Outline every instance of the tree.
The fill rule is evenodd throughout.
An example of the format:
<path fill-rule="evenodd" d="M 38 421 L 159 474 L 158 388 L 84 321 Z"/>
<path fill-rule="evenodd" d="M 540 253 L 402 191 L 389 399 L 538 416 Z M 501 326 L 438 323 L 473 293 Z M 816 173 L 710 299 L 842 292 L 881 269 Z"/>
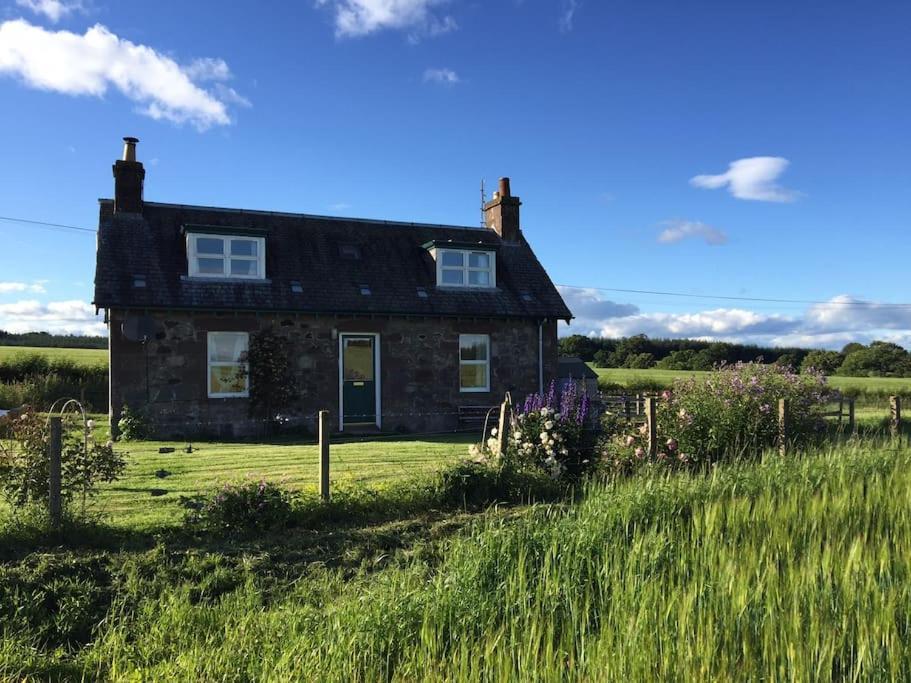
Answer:
<path fill-rule="evenodd" d="M 611 367 L 610 362 L 612 354 L 605 349 L 601 349 L 594 354 L 594 363 L 597 367 L 604 368 Z"/>
<path fill-rule="evenodd" d="M 851 342 L 844 346 L 841 352 L 842 356 L 846 357 L 850 354 L 867 348 L 863 344 L 856 342 Z"/>
<path fill-rule="evenodd" d="M 843 358 L 841 354 L 835 351 L 823 350 L 813 350 L 807 354 L 801 364 L 801 371 L 805 373 L 810 369 L 814 369 L 826 375 L 835 375 L 841 365 Z"/>
<path fill-rule="evenodd" d="M 657 362 L 656 367 L 671 370 L 694 370 L 697 356 L 697 352 L 691 349 L 682 349 L 673 351 L 666 357 Z"/>
<path fill-rule="evenodd" d="M 622 367 L 633 369 L 647 369 L 654 366 L 654 356 L 650 353 L 639 353 L 627 356 Z"/>
<path fill-rule="evenodd" d="M 775 364 L 782 367 L 796 369 L 801 365 L 797 354 L 792 352 L 783 352 L 775 359 Z"/>
<path fill-rule="evenodd" d="M 280 412 L 287 410 L 296 397 L 295 385 L 287 349 L 283 340 L 269 327 L 251 337 L 249 348 L 245 359 L 250 385 L 249 411 L 251 416 L 262 419 L 268 427 L 276 422 Z"/>
<path fill-rule="evenodd" d="M 732 345 L 722 342 L 716 342 L 711 344 L 706 348 L 696 353 L 694 357 L 693 369 L 706 371 L 711 370 L 720 364 L 730 362 Z"/>
<path fill-rule="evenodd" d="M 559 353 L 563 356 L 573 356 L 578 357 L 587 362 L 592 361 L 599 350 L 601 346 L 598 341 L 583 335 L 575 334 L 563 338 L 559 340 Z"/>
<path fill-rule="evenodd" d="M 839 374 L 849 376 L 911 376 L 911 355 L 902 347 L 893 343 L 880 341 L 874 341 L 870 346 L 849 353 L 840 367 Z"/>
<path fill-rule="evenodd" d="M 649 353 L 650 349 L 649 340 L 646 335 L 642 334 L 620 339 L 613 353 L 611 354 L 608 367 L 628 367 L 627 362 L 628 358 L 645 353 Z"/>

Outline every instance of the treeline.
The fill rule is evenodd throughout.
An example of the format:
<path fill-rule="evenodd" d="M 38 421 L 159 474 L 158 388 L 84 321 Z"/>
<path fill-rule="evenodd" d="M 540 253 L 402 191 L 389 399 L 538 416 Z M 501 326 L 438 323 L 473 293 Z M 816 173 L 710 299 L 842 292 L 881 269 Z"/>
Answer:
<path fill-rule="evenodd" d="M 0 330 L 0 346 L 50 347 L 55 348 L 95 348 L 102 349 L 107 348 L 107 337 L 98 336 L 61 335 L 44 332 L 32 332 L 18 334 Z"/>
<path fill-rule="evenodd" d="M 560 340 L 560 355 L 577 356 L 600 367 L 640 369 L 655 368 L 671 370 L 710 370 L 718 364 L 757 361 L 786 365 L 803 370 L 815 368 L 829 375 L 865 377 L 911 377 L 911 353 L 902 347 L 891 342 L 875 341 L 868 345 L 857 343 L 848 344 L 840 351 L 799 348 L 765 347 L 754 345 L 686 339 L 651 339 L 645 335 L 617 339 L 593 338 L 581 335 L 571 335 Z"/>

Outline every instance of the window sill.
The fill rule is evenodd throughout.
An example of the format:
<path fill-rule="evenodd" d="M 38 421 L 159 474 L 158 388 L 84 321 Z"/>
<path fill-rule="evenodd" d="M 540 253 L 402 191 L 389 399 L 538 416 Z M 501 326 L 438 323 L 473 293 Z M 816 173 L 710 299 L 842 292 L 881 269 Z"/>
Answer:
<path fill-rule="evenodd" d="M 460 393 L 468 393 L 475 394 L 486 393 L 490 393 L 490 388 L 482 388 L 472 389 L 460 388 Z"/>
<path fill-rule="evenodd" d="M 208 397 L 210 399 L 244 399 L 249 398 L 249 393 L 232 393 L 230 394 L 209 394 Z"/>
<path fill-rule="evenodd" d="M 196 283 L 230 283 L 234 284 L 238 283 L 257 284 L 270 284 L 273 282 L 268 278 L 220 277 L 193 276 L 181 275 L 180 277 L 181 281 Z"/>
<path fill-rule="evenodd" d="M 436 289 L 447 291 L 475 291 L 489 293 L 494 293 L 499 291 L 498 287 L 494 286 L 484 286 L 462 285 L 436 285 Z"/>

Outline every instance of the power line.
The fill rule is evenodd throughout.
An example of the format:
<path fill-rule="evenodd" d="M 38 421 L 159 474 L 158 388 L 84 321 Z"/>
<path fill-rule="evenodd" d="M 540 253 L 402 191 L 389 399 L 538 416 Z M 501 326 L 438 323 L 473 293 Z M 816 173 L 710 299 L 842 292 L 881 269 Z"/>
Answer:
<path fill-rule="evenodd" d="M 94 229 L 93 229 L 70 225 L 53 223 L 42 221 L 12 217 L 0 216 L 0 220 L 10 222 L 27 224 L 51 228 L 70 230 L 89 233 L 93 233 L 98 232 Z"/>
<path fill-rule="evenodd" d="M 566 284 L 560 284 L 556 286 L 568 289 L 632 294 L 711 300 L 738 301 L 760 303 L 861 307 L 896 308 L 911 308 L 911 303 L 884 303 L 849 301 L 834 301 L 757 297 L 751 297 L 664 291 L 570 285 Z M 0 221 L 33 225 L 51 229 L 76 231 L 84 233 L 97 233 L 96 229 L 82 227 L 14 217 L 0 216 Z M 482 196 L 484 191 L 482 183 Z"/>
<path fill-rule="evenodd" d="M 829 305 L 890 307 L 911 307 L 911 303 L 885 303 L 846 301 L 832 301 L 749 297 L 722 295 L 708 295 L 678 292 L 598 287 L 559 284 L 556 286 L 568 289 L 583 290 L 589 290 L 620 293 L 692 298 L 699 299 L 711 299 L 741 301 L 769 303 Z"/>

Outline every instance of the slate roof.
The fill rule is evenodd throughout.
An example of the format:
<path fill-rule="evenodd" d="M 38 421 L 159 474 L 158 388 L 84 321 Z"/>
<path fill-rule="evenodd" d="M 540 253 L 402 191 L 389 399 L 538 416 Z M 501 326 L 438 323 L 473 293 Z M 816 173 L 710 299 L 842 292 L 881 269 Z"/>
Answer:
<path fill-rule="evenodd" d="M 143 214 L 113 214 L 113 201 L 102 199 L 100 209 L 94 304 L 100 308 L 245 310 L 311 313 L 545 318 L 568 319 L 573 316 L 528 244 L 503 243 L 497 234 L 489 229 L 402 223 L 154 203 L 145 202 Z M 263 231 L 266 237 L 266 281 L 213 280 L 187 277 L 186 240 L 182 229 L 189 224 Z M 496 250 L 496 290 L 437 288 L 435 263 L 424 244 L 451 241 Z M 341 245 L 355 245 L 361 254 L 359 259 L 342 256 Z M 292 292 L 292 282 L 300 282 L 300 293 Z M 138 277 L 144 278 L 145 287 L 133 286 Z M 369 286 L 371 295 L 361 294 L 362 284 Z M 419 287 L 428 293 L 425 298 L 418 294 Z"/>

